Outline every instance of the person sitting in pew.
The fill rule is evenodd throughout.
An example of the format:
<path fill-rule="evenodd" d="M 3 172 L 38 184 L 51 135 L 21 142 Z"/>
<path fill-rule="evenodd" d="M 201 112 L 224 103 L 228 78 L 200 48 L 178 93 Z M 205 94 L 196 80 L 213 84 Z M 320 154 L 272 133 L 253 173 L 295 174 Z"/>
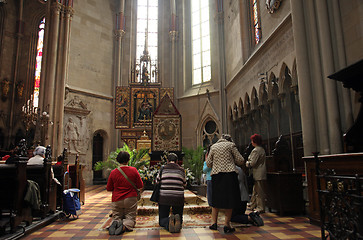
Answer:
<path fill-rule="evenodd" d="M 46 148 L 43 146 L 37 146 L 34 151 L 33 154 L 34 156 L 28 160 L 27 165 L 42 165 L 44 164 L 44 160 L 46 151 Z M 51 175 L 53 180 L 59 185 L 61 185 L 61 184 L 54 176 L 53 168 L 51 168 Z"/>

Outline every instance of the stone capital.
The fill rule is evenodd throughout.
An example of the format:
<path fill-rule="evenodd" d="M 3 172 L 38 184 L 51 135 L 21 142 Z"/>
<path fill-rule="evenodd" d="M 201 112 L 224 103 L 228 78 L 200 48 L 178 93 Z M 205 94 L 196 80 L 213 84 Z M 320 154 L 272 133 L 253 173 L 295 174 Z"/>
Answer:
<path fill-rule="evenodd" d="M 57 2 L 53 2 L 51 6 L 51 10 L 55 13 L 59 15 L 60 11 L 61 13 L 62 8 L 62 4 Z"/>

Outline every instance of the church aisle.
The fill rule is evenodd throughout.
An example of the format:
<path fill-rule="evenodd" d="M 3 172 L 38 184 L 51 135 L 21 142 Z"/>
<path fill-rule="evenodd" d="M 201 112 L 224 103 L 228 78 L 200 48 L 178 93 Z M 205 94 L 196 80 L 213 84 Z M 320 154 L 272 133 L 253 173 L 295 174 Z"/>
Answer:
<path fill-rule="evenodd" d="M 157 218 L 153 218 L 154 223 L 154 227 L 145 228 L 143 221 L 148 222 L 152 221 L 149 217 L 138 216 L 137 220 L 138 222 L 134 231 L 118 236 L 109 236 L 106 229 L 110 211 L 110 198 L 111 194 L 105 190 L 105 186 L 99 185 L 86 187 L 86 203 L 82 208 L 82 213 L 77 220 L 59 220 L 23 238 L 24 239 L 87 239 L 175 239 L 236 239 L 320 239 L 320 228 L 309 224 L 308 219 L 304 217 L 280 217 L 271 213 L 267 213 L 263 214 L 265 225 L 261 227 L 237 225 L 235 234 L 223 234 L 223 223 L 221 220 L 218 231 L 214 231 L 210 230 L 204 226 L 187 226 L 179 233 L 171 233 L 157 226 Z M 199 218 L 203 217 L 202 214 L 194 217 Z"/>

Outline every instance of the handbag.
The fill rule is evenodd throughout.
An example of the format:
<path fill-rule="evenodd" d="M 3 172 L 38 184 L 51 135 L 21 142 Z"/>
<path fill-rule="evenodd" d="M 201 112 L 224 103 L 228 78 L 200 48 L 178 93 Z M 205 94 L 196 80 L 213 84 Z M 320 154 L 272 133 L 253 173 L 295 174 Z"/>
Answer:
<path fill-rule="evenodd" d="M 123 171 L 120 167 L 118 168 L 117 168 L 126 179 L 135 189 L 137 193 L 137 200 L 139 201 L 141 198 L 141 193 L 139 189 L 137 189 L 137 187 L 135 185 L 128 177 Z"/>
<path fill-rule="evenodd" d="M 160 192 L 161 184 L 161 180 L 163 167 L 161 167 L 160 172 L 160 182 L 159 182 L 156 184 L 155 184 L 152 194 L 150 198 L 150 201 L 157 202 L 159 201 Z"/>

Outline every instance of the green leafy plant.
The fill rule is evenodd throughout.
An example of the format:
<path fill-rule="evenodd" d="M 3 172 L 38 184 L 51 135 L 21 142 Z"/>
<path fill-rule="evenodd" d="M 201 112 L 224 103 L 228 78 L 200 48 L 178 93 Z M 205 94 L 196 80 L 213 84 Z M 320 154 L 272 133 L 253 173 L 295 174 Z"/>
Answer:
<path fill-rule="evenodd" d="M 122 148 L 118 148 L 114 151 L 110 153 L 106 161 L 101 161 L 97 162 L 94 166 L 94 170 L 97 171 L 103 170 L 105 169 L 112 170 L 120 166 L 116 159 L 118 154 L 122 151 L 127 151 L 130 155 L 130 159 L 128 163 L 128 166 L 132 166 L 136 168 L 137 169 L 148 166 L 150 163 L 149 159 L 148 154 L 149 149 L 131 150 L 125 143 Z"/>
<path fill-rule="evenodd" d="M 194 177 L 194 180 L 196 184 L 200 184 L 201 182 L 202 171 L 204 162 L 204 149 L 202 146 L 198 146 L 197 149 L 190 149 L 183 147 L 184 157 L 183 161 L 185 168 L 186 169 L 190 169 Z"/>

